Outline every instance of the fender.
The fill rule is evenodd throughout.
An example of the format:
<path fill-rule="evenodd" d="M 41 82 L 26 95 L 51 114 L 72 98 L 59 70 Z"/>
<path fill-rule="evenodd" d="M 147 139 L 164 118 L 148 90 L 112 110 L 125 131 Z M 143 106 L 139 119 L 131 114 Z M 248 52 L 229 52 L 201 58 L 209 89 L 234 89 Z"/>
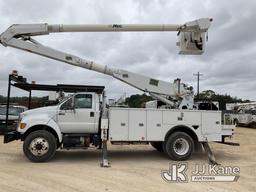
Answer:
<path fill-rule="evenodd" d="M 57 133 L 60 144 L 62 141 L 62 134 L 58 125 L 59 124 L 55 123 L 57 122 L 52 119 L 51 118 L 49 122 L 48 120 L 47 126 L 48 124 L 48 127 L 50 127 Z"/>
<path fill-rule="evenodd" d="M 21 122 L 26 123 L 26 127 L 23 129 L 21 129 L 18 127 L 17 131 L 21 133 L 21 134 L 25 134 L 27 131 L 32 129 L 38 125 L 44 125 L 49 127 L 53 129 L 56 133 L 60 142 L 62 141 L 62 135 L 58 125 L 48 114 L 32 114 L 34 115 L 29 115 L 22 118 Z"/>
<path fill-rule="evenodd" d="M 166 140 L 170 134 L 172 134 L 174 132 L 179 131 L 184 132 L 188 134 L 192 137 L 193 140 L 197 141 L 201 141 L 202 139 L 202 135 L 200 129 L 198 129 L 196 130 L 189 126 L 185 125 L 184 125 L 180 124 L 182 125 L 177 125 L 171 128 L 167 131 L 165 135 L 165 139 L 163 140 Z"/>

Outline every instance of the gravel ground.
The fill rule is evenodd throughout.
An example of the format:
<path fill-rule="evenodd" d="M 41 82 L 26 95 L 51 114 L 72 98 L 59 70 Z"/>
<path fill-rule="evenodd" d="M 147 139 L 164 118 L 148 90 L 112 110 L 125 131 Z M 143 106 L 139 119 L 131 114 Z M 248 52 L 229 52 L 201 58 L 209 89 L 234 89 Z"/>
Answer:
<path fill-rule="evenodd" d="M 58 151 L 54 159 L 46 163 L 33 163 L 28 161 L 23 154 L 22 149 L 22 144 L 19 140 L 8 144 L 3 144 L 3 137 L 0 137 L 0 192 L 9 191 L 11 192 L 20 191 L 54 192 L 59 191 L 63 192 L 82 191 L 134 191 L 132 192 L 141 191 L 197 191 L 219 191 L 223 192 L 228 191 L 255 191 L 256 183 L 256 129 L 237 128 L 233 141 L 239 142 L 241 146 L 237 147 L 224 145 L 213 143 L 211 146 L 218 162 L 222 165 L 240 166 L 240 177 L 238 181 L 229 183 L 225 182 L 215 182 L 201 183 L 188 181 L 188 183 L 167 183 L 161 177 L 161 170 L 168 170 L 170 161 L 165 155 L 154 150 L 150 145 L 120 146 L 115 146 L 109 145 L 109 158 L 111 162 L 111 168 L 101 168 L 99 165 L 101 154 L 100 150 L 90 149 L 83 151 Z M 194 168 L 195 164 L 207 164 L 207 158 L 205 153 L 201 152 L 196 152 L 188 162 L 188 175 Z"/>

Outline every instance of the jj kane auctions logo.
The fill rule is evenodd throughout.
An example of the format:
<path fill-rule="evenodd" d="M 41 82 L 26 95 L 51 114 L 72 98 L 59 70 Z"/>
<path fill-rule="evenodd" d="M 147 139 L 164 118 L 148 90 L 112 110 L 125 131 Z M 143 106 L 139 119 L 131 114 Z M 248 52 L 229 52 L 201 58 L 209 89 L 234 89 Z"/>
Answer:
<path fill-rule="evenodd" d="M 240 168 L 236 166 L 232 167 L 232 166 L 209 165 L 204 164 L 200 165 L 201 164 L 195 164 L 194 170 L 191 173 L 191 181 L 194 182 L 234 182 L 238 180 L 240 172 Z M 171 162 L 169 169 L 170 170 L 163 170 L 161 173 L 162 178 L 167 182 L 181 182 L 185 183 L 188 182 L 188 177 L 186 173 L 187 171 L 188 164 L 186 163 L 176 163 L 172 164 Z"/>

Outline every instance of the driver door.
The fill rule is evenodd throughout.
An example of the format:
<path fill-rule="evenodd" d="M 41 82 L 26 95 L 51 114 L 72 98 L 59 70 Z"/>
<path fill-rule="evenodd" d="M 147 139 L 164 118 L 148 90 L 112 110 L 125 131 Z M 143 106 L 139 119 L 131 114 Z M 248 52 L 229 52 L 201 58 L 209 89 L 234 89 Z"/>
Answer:
<path fill-rule="evenodd" d="M 93 95 L 88 93 L 81 93 L 75 95 L 60 106 L 60 109 L 58 115 L 58 124 L 60 128 L 62 133 L 90 133 L 94 131 L 94 128 L 97 121 L 96 122 L 95 115 L 95 105 L 93 97 Z"/>

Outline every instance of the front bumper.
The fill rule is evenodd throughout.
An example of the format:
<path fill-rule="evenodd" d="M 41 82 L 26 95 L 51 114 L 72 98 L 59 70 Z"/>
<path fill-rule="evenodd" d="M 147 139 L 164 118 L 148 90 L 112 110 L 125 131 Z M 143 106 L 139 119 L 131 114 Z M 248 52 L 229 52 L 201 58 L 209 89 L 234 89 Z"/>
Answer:
<path fill-rule="evenodd" d="M 4 135 L 4 143 L 7 143 L 12 142 L 12 141 L 21 139 L 21 134 L 19 132 L 15 131 L 10 131 L 12 132 L 6 132 Z"/>
<path fill-rule="evenodd" d="M 0 133 L 8 132 L 15 131 L 17 129 L 18 123 L 17 121 L 8 121 L 7 126 L 6 128 L 6 121 L 0 120 Z"/>

